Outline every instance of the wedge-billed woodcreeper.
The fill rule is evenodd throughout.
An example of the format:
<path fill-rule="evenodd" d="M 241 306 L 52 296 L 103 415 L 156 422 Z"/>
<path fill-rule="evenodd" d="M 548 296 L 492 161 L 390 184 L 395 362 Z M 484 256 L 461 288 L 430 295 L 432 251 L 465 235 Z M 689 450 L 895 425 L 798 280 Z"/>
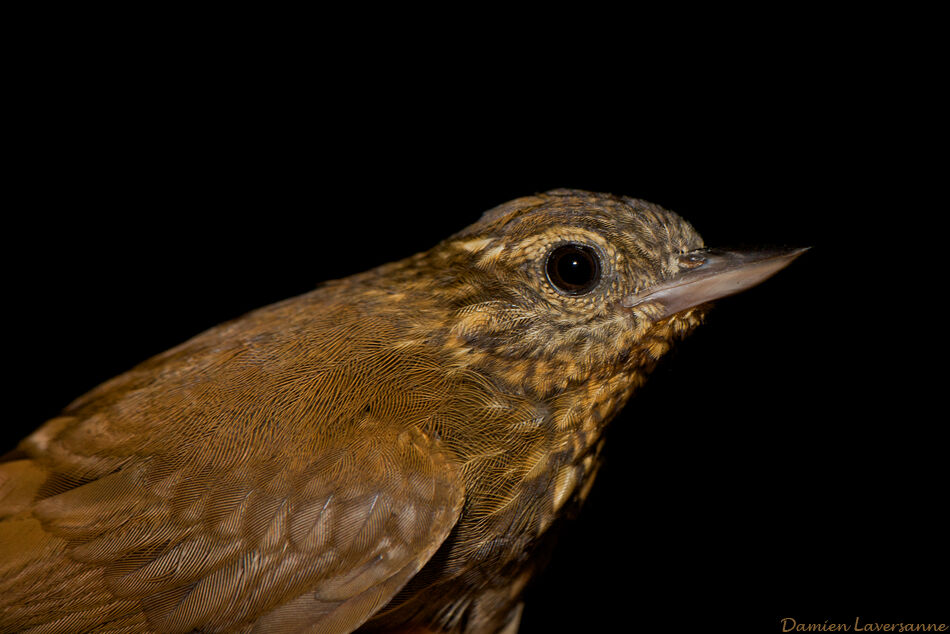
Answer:
<path fill-rule="evenodd" d="M 217 326 L 93 389 L 25 439 L 0 465 L 0 630 L 39 632 L 516 632 L 525 584 L 537 568 L 553 520 L 585 499 L 598 466 L 604 428 L 675 340 L 698 326 L 711 301 L 757 284 L 799 256 L 801 249 L 736 252 L 708 249 L 688 222 L 657 205 L 630 198 L 572 190 L 556 190 L 507 202 L 428 251 L 340 280 Z"/>

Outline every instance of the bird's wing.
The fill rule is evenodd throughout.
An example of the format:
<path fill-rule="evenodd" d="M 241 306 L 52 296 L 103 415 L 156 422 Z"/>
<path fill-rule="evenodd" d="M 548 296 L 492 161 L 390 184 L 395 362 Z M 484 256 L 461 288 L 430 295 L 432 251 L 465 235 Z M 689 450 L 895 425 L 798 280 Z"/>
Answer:
<path fill-rule="evenodd" d="M 0 631 L 189 632 L 193 631 L 346 632 L 356 628 L 387 602 L 439 547 L 458 518 L 464 494 L 454 465 L 439 449 L 438 442 L 415 430 L 366 420 L 356 429 L 324 442 L 309 461 L 300 455 L 244 462 L 236 448 L 222 448 L 224 455 L 194 462 L 156 455 L 130 461 L 111 473 L 81 484 L 50 476 L 42 455 L 0 464 L 0 528 Z"/>

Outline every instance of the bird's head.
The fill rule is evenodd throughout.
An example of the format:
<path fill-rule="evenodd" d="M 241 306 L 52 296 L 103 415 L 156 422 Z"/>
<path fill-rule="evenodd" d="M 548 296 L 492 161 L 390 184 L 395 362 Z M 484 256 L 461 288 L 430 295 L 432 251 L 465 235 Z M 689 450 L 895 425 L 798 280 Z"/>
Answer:
<path fill-rule="evenodd" d="M 696 327 L 710 301 L 751 287 L 787 265 L 801 250 L 743 253 L 708 250 L 693 226 L 674 213 L 642 200 L 574 190 L 557 190 L 517 199 L 486 212 L 479 220 L 426 254 L 427 269 L 435 276 L 435 285 L 454 311 L 449 333 L 460 355 L 471 355 L 543 393 L 598 376 L 607 377 L 626 370 L 648 369 L 669 348 L 669 342 Z"/>

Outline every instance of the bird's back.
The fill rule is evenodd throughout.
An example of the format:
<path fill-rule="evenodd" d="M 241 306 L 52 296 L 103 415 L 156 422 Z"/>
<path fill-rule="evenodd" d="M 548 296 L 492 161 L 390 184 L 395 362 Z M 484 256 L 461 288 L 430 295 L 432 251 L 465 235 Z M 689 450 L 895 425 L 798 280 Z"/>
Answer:
<path fill-rule="evenodd" d="M 399 321 L 364 313 L 359 303 L 339 301 L 346 290 L 332 284 L 307 295 L 269 307 L 213 329 L 94 389 L 26 439 L 0 468 L 0 631 L 151 631 L 229 630 L 254 624 L 248 615 L 267 612 L 325 580 L 345 587 L 354 568 L 366 565 L 365 543 L 386 534 L 386 557 L 402 541 L 408 551 L 431 554 L 454 521 L 461 499 L 452 467 L 414 423 L 434 415 L 442 405 L 444 379 L 430 354 L 392 354 L 403 335 Z M 424 563 L 427 555 L 403 563 L 401 576 L 392 574 L 393 593 Z M 315 616 L 339 603 L 330 587 L 324 606 L 307 607 Z M 433 534 L 414 529 L 423 522 L 446 525 Z M 409 509 L 418 517 L 399 517 Z"/>

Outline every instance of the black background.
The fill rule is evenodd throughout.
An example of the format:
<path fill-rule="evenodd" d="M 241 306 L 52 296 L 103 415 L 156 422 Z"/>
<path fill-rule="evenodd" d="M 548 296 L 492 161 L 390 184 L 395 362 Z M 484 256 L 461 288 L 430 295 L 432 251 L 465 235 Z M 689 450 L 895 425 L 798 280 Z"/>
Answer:
<path fill-rule="evenodd" d="M 918 198 L 930 168 L 916 160 L 934 138 L 927 114 L 927 84 L 869 41 L 838 42 L 835 32 L 764 36 L 730 47 L 720 41 L 675 61 L 657 44 L 600 49 L 583 61 L 533 52 L 517 63 L 455 58 L 435 67 L 442 46 L 414 50 L 405 58 L 379 54 L 358 61 L 352 49 L 312 49 L 299 41 L 188 48 L 157 37 L 152 46 L 86 41 L 51 52 L 34 49 L 18 76 L 17 115 L 8 119 L 13 165 L 5 235 L 7 261 L 4 356 L 9 370 L 4 450 L 93 386 L 219 322 L 343 276 L 428 248 L 505 200 L 559 186 L 638 196 L 674 210 L 692 222 L 710 246 L 778 244 L 814 247 L 785 271 L 754 290 L 720 302 L 702 329 L 677 347 L 608 430 L 607 461 L 583 513 L 568 525 L 549 569 L 529 590 L 522 633 L 625 628 L 642 631 L 780 631 L 780 617 L 815 622 L 946 620 L 946 536 L 937 517 L 946 506 L 945 417 L 926 406 L 940 369 L 921 369 L 925 359 L 942 360 L 941 310 L 919 289 L 944 244 L 936 200 Z"/>

